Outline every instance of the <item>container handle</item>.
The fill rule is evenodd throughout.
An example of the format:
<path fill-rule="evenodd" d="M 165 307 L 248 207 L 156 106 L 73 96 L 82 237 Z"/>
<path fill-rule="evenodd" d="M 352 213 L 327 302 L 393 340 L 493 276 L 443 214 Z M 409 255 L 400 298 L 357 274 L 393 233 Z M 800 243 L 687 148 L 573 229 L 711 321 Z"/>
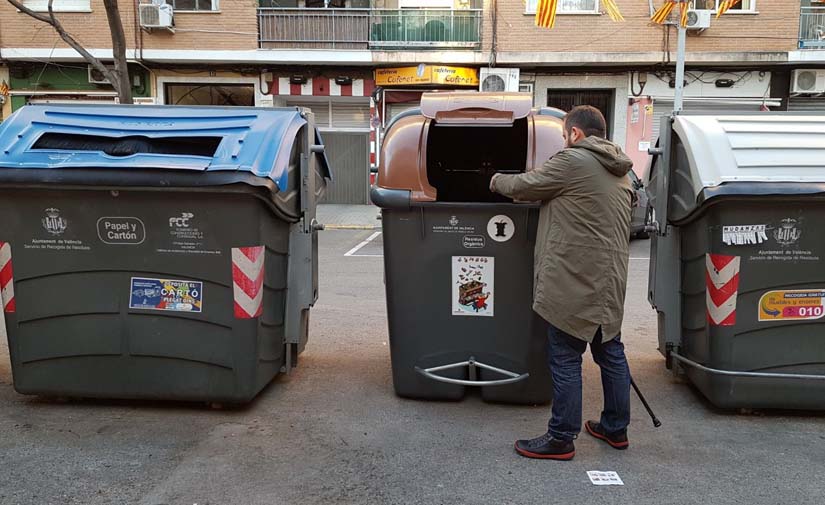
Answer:
<path fill-rule="evenodd" d="M 492 366 L 475 360 L 473 356 L 467 360 L 460 362 L 444 365 L 423 369 L 417 366 L 415 367 L 415 371 L 420 374 L 429 379 L 450 384 L 468 386 L 497 386 L 513 384 L 529 378 L 529 373 L 521 374 Z M 465 367 L 469 367 L 469 372 L 470 380 L 456 379 L 437 375 L 436 372 L 452 369 Z M 498 373 L 509 377 L 505 379 L 483 381 L 476 380 L 476 373 L 478 368 Z"/>
<path fill-rule="evenodd" d="M 737 371 L 714 369 L 700 364 L 681 355 L 674 351 L 670 351 L 669 356 L 684 364 L 695 368 L 710 374 L 726 376 L 749 378 L 781 379 L 802 380 L 825 380 L 825 375 L 813 374 L 794 374 L 782 373 L 760 372 Z"/>

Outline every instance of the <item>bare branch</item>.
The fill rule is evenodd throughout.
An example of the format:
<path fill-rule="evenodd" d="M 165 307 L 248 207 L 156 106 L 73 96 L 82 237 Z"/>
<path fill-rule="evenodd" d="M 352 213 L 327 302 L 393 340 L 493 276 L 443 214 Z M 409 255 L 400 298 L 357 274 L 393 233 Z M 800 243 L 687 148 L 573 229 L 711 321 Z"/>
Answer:
<path fill-rule="evenodd" d="M 12 5 L 22 12 L 39 21 L 43 22 L 52 26 L 61 38 L 63 40 L 76 51 L 91 65 L 102 73 L 113 85 L 118 92 L 120 92 L 117 86 L 118 79 L 101 61 L 90 53 L 72 36 L 65 30 L 60 22 L 54 14 L 53 7 L 53 0 L 49 0 L 48 5 L 48 16 L 34 11 L 24 5 L 18 0 L 6 0 Z"/>
<path fill-rule="evenodd" d="M 96 69 L 101 72 L 110 83 L 119 91 L 116 84 L 117 78 L 101 61 L 90 53 L 71 35 L 65 30 L 54 14 L 53 7 L 53 0 L 48 0 L 48 11 L 50 20 L 49 24 L 53 26 L 59 35 L 65 42 L 79 53 Z"/>

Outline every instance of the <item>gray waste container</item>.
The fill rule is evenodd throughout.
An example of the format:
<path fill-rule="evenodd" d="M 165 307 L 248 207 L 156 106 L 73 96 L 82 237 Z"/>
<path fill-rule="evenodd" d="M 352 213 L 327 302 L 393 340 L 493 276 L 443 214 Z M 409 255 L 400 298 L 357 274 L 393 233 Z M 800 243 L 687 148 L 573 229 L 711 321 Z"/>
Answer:
<path fill-rule="evenodd" d="M 650 301 L 658 312 L 660 350 L 667 358 L 667 366 L 683 372 L 716 407 L 733 408 L 825 409 L 825 249 L 825 234 L 821 231 L 825 216 L 825 117 L 764 113 L 741 116 L 702 116 L 680 115 L 666 122 L 649 173 L 649 188 L 659 229 L 651 245 Z"/>
<path fill-rule="evenodd" d="M 3 300 L 15 388 L 19 393 L 73 397 L 132 398 L 244 402 L 251 400 L 275 375 L 293 367 L 307 340 L 308 312 L 317 297 L 317 239 L 314 204 L 326 184 L 328 170 L 317 137 L 310 114 L 294 109 L 91 106 L 26 106 L 0 125 L 0 258 L 3 264 Z"/>
<path fill-rule="evenodd" d="M 552 383 L 546 364 L 546 324 L 532 311 L 533 257 L 539 210 L 538 204 L 516 203 L 489 192 L 489 180 L 495 172 L 519 173 L 539 166 L 562 147 L 561 119 L 531 111 L 532 97 L 521 94 L 440 93 L 423 95 L 421 109 L 394 120 L 384 138 L 377 185 L 372 190 L 372 201 L 382 208 L 389 335 L 394 387 L 398 395 L 411 398 L 461 400 L 468 386 L 479 386 L 484 400 L 528 404 L 546 403 L 552 399 Z"/>

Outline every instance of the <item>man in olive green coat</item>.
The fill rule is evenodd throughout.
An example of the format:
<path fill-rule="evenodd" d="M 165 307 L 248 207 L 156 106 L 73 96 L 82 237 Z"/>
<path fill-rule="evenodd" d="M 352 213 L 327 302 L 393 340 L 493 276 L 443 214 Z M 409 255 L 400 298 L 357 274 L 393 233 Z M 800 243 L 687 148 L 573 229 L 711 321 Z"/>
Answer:
<path fill-rule="evenodd" d="M 496 174 L 490 182 L 491 190 L 520 201 L 542 201 L 535 254 L 534 310 L 548 322 L 548 361 L 554 382 L 554 398 L 548 432 L 536 439 L 516 441 L 516 452 L 527 457 L 562 460 L 572 459 L 576 452 L 573 441 L 581 430 L 582 412 L 582 387 L 581 370 L 582 356 L 589 342 L 594 359 L 601 369 L 604 397 L 604 408 L 599 422 L 589 420 L 585 426 L 588 433 L 618 449 L 626 449 L 628 445 L 630 375 L 620 336 L 627 279 L 631 208 L 633 192 L 628 174 L 633 164 L 619 147 L 606 139 L 606 125 L 603 115 L 594 107 L 580 106 L 570 111 L 565 118 L 564 133 L 566 147 L 538 169 L 518 175 Z"/>

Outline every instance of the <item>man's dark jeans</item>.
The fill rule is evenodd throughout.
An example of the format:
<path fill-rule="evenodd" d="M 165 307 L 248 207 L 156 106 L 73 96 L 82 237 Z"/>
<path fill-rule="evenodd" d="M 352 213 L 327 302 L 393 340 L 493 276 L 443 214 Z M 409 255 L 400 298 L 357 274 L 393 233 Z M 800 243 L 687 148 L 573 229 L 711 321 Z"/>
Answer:
<path fill-rule="evenodd" d="M 577 437 L 582 428 L 582 356 L 588 344 L 550 325 L 548 332 L 548 362 L 554 383 L 554 396 L 552 406 L 552 416 L 549 423 L 549 432 L 555 438 L 562 440 L 571 440 Z M 591 345 L 591 352 L 595 362 L 600 366 L 604 397 L 604 407 L 600 422 L 605 432 L 610 435 L 625 431 L 630 421 L 630 375 L 620 335 L 602 344 L 602 331 L 600 327 Z"/>

